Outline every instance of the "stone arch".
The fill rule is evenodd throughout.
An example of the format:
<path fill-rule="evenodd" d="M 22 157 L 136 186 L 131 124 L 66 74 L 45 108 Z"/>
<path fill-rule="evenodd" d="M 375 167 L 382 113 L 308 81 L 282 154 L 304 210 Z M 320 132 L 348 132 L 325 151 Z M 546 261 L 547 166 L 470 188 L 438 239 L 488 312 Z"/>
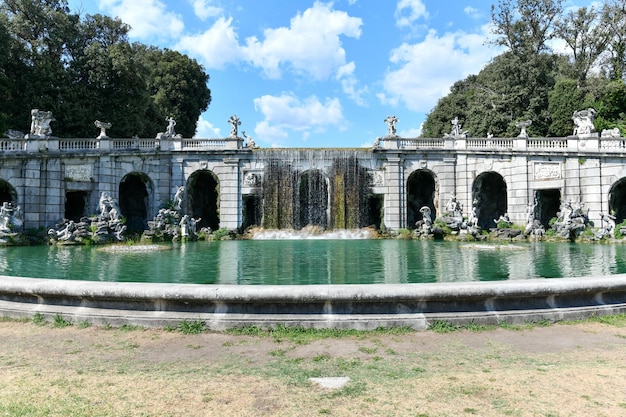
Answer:
<path fill-rule="evenodd" d="M 626 176 L 616 181 L 611 187 L 609 191 L 609 213 L 613 214 L 616 218 L 616 224 L 620 223 L 626 219 Z"/>
<path fill-rule="evenodd" d="M 423 215 L 419 210 L 425 206 L 429 207 L 431 211 L 431 220 L 434 221 L 437 216 L 435 204 L 437 189 L 437 185 L 434 173 L 426 169 L 420 169 L 411 173 L 407 181 L 407 219 L 409 228 L 415 228 L 416 222 L 422 220 Z"/>
<path fill-rule="evenodd" d="M 125 219 L 128 232 L 140 232 L 146 229 L 150 207 L 151 196 L 153 195 L 153 185 L 151 180 L 146 174 L 138 172 L 134 172 L 128 174 L 123 177 L 119 185 L 119 203 L 121 214 Z"/>
<path fill-rule="evenodd" d="M 320 169 L 312 169 L 301 173 L 298 179 L 297 194 L 296 217 L 297 223 L 296 228 L 300 229 L 309 225 L 318 226 L 326 229 L 328 225 L 328 206 L 329 199 L 328 186 L 328 182 L 326 177 Z"/>
<path fill-rule="evenodd" d="M 17 192 L 13 186 L 8 182 L 0 178 L 0 204 L 6 202 L 10 202 L 15 207 L 18 203 L 18 197 Z"/>
<path fill-rule="evenodd" d="M 496 222 L 499 217 L 507 213 L 507 186 L 503 177 L 497 172 L 490 171 L 479 174 L 474 181 L 472 187 L 472 205 L 477 207 L 476 211 L 478 218 L 478 226 L 482 229 L 488 229 L 496 227 Z"/>
<path fill-rule="evenodd" d="M 189 178 L 187 182 L 187 213 L 196 219 L 201 219 L 198 223 L 198 228 L 208 227 L 212 230 L 218 230 L 220 221 L 219 216 L 219 179 L 211 170 L 200 170 L 193 173 Z"/>

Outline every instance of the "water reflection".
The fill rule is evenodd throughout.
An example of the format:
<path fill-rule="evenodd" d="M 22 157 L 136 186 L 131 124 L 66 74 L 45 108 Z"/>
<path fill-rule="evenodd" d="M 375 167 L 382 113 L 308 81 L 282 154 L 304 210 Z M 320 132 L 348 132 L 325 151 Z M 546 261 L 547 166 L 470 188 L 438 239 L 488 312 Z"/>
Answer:
<path fill-rule="evenodd" d="M 626 251 L 624 245 L 529 243 L 503 245 L 401 240 L 297 240 L 267 241 L 226 241 L 168 245 L 166 250 L 133 252 L 132 250 L 113 253 L 103 252 L 95 247 L 15 247 L 0 249 L 0 274 L 30 277 L 41 277 L 81 280 L 156 282 L 244 285 L 253 284 L 324 284 L 458 282 L 474 280 L 519 280 L 533 278 L 549 278 L 626 273 Z"/>

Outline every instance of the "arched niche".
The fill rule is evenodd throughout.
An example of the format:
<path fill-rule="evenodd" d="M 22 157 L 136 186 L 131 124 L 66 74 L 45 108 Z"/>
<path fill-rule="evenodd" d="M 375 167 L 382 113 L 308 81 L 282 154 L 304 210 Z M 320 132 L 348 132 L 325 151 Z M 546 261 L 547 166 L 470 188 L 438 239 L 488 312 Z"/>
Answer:
<path fill-rule="evenodd" d="M 146 229 L 150 204 L 150 198 L 153 194 L 153 187 L 152 182 L 146 174 L 134 172 L 130 173 L 123 177 L 119 185 L 119 203 L 121 214 L 126 220 L 126 224 L 128 232 L 140 232 Z"/>
<path fill-rule="evenodd" d="M 615 221 L 618 224 L 622 222 L 626 219 L 626 177 L 620 179 L 614 183 L 611 187 L 609 191 L 609 212 L 616 217 Z"/>
<path fill-rule="evenodd" d="M 299 176 L 297 202 L 298 200 L 296 218 L 298 222 L 297 228 L 302 228 L 310 225 L 319 226 L 326 229 L 328 225 L 328 185 L 327 178 L 320 169 L 313 169 L 304 172 Z"/>
<path fill-rule="evenodd" d="M 0 204 L 6 202 L 10 202 L 14 206 L 18 205 L 18 200 L 17 193 L 14 187 L 8 182 L 0 178 Z"/>
<path fill-rule="evenodd" d="M 490 171 L 482 173 L 475 178 L 472 187 L 472 205 L 477 208 L 476 212 L 478 217 L 478 226 L 482 229 L 486 230 L 496 227 L 496 223 L 499 218 L 507 212 L 507 186 L 505 180 L 499 173 Z"/>
<path fill-rule="evenodd" d="M 198 228 L 208 227 L 212 230 L 218 230 L 220 221 L 219 216 L 219 181 L 216 175 L 212 171 L 206 170 L 201 170 L 193 173 L 189 178 L 187 182 L 187 213 L 196 219 L 201 219 L 198 223 Z"/>
<path fill-rule="evenodd" d="M 409 228 L 415 228 L 416 222 L 422 220 L 423 215 L 419 210 L 425 206 L 429 207 L 431 211 L 431 221 L 434 221 L 436 217 L 435 198 L 436 192 L 436 183 L 434 174 L 429 170 L 422 169 L 412 172 L 407 181 L 407 219 Z"/>

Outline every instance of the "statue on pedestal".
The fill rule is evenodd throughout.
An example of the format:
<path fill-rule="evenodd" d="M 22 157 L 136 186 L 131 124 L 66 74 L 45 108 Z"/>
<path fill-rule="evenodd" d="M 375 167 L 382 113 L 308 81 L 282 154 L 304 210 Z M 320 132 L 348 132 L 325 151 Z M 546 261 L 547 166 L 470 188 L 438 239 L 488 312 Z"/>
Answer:
<path fill-rule="evenodd" d="M 396 131 L 396 125 L 399 120 L 395 115 L 389 115 L 384 121 L 388 126 L 388 137 L 393 137 L 397 136 Z"/>
<path fill-rule="evenodd" d="M 43 138 L 51 136 L 52 132 L 51 128 L 50 123 L 56 120 L 53 116 L 51 111 L 42 111 L 34 108 L 31 112 L 31 122 L 30 135 Z"/>
<path fill-rule="evenodd" d="M 111 128 L 112 124 L 108 122 L 102 122 L 98 120 L 96 120 L 95 122 L 94 120 L 94 125 L 99 128 L 100 128 L 100 133 L 97 137 L 97 139 L 109 138 L 108 137 L 106 133 L 106 129 L 107 129 Z"/>
<path fill-rule="evenodd" d="M 229 118 L 228 123 L 231 124 L 231 128 L 230 137 L 235 139 L 238 135 L 238 126 L 242 125 L 240 119 L 235 115 L 233 115 Z"/>

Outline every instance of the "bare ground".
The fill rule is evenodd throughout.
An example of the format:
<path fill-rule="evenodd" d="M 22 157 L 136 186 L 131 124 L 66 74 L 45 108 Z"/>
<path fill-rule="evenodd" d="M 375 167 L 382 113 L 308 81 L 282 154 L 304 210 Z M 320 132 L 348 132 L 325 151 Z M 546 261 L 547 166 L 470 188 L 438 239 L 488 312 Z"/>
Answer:
<path fill-rule="evenodd" d="M 626 328 L 593 322 L 517 330 L 463 331 L 441 334 L 430 331 L 394 334 L 370 334 L 318 339 L 306 342 L 270 337 L 207 333 L 189 335 L 163 330 L 132 330 L 68 327 L 62 328 L 25 322 L 3 321 L 0 325 L 0 415 L 11 416 L 446 416 L 626 416 Z M 326 390 L 310 382 L 308 377 L 350 377 L 350 382 L 342 389 Z"/>

